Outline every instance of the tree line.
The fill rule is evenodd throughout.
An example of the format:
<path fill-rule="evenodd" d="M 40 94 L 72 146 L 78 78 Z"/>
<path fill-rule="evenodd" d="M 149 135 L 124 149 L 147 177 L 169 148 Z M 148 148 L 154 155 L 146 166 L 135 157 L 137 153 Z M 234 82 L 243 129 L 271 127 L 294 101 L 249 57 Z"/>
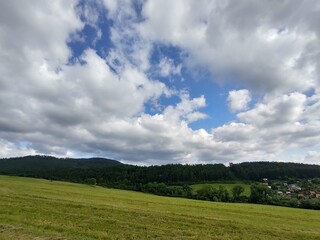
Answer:
<path fill-rule="evenodd" d="M 0 159 L 0 174 L 6 174 L 62 180 L 67 180 L 81 182 L 88 178 L 95 178 L 98 184 L 105 183 L 119 183 L 127 185 L 139 183 L 162 182 L 167 184 L 186 183 L 198 183 L 212 181 L 234 180 L 251 181 L 258 181 L 264 178 L 275 179 L 296 178 L 315 178 L 320 176 L 320 166 L 318 165 L 291 163 L 269 162 L 247 162 L 226 166 L 222 164 L 202 164 L 192 165 L 172 164 L 157 166 L 138 166 L 123 164 L 113 160 L 99 158 L 89 159 L 63 159 L 47 156 L 30 156 L 26 157 L 5 159 Z"/>

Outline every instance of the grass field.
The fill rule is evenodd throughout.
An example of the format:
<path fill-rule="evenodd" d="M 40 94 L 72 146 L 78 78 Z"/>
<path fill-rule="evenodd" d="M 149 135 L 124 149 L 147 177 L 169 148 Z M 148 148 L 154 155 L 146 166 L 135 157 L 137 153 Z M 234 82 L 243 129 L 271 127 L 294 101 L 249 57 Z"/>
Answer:
<path fill-rule="evenodd" d="M 232 193 L 232 188 L 236 185 L 240 185 L 244 187 L 244 192 L 240 195 L 246 196 L 250 196 L 250 184 L 238 183 L 206 183 L 202 184 L 195 184 L 191 185 L 191 187 L 194 193 L 198 190 L 207 185 L 210 185 L 214 187 L 215 188 L 219 188 L 219 186 L 222 186 L 228 190 L 231 195 Z"/>
<path fill-rule="evenodd" d="M 218 203 L 184 199 L 163 197 L 127 191 L 54 181 L 4 176 L 0 176 L 0 239 L 130 239 L 257 239 L 300 239 L 320 239 L 320 211 L 295 209 L 280 207 L 243 204 Z"/>

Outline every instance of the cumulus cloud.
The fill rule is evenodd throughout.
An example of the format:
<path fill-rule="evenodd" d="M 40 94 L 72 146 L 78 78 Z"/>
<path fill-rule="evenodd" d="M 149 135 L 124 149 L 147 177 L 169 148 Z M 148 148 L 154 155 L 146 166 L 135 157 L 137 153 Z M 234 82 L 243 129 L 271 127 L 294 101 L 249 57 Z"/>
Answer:
<path fill-rule="evenodd" d="M 234 90 L 229 92 L 227 100 L 230 111 L 234 112 L 243 110 L 247 109 L 247 105 L 251 100 L 251 96 L 249 91 L 245 89 L 241 89 L 243 90 Z"/>
<path fill-rule="evenodd" d="M 179 75 L 181 72 L 181 64 L 175 66 L 173 60 L 166 57 L 165 57 L 161 59 L 158 66 L 159 68 L 159 70 L 160 76 L 165 77 L 172 75 Z"/>
<path fill-rule="evenodd" d="M 29 155 L 33 155 L 38 154 L 37 151 L 27 146 L 20 146 L 8 141 L 1 139 L 0 140 L 0 156 L 6 158 L 13 157 L 17 157 Z"/>
<path fill-rule="evenodd" d="M 317 164 L 320 164 L 320 152 L 314 151 L 308 151 L 307 155 L 304 157 L 303 161 L 306 162 Z"/>
<path fill-rule="evenodd" d="M 281 96 L 270 100 L 269 99 L 264 103 L 260 103 L 252 109 L 248 111 L 240 113 L 237 115 L 240 120 L 247 123 L 251 123 L 258 127 L 267 128 L 275 126 L 282 126 L 285 124 L 292 124 L 297 122 L 301 118 L 305 108 L 306 99 L 306 95 L 296 92 L 290 94 Z"/>
<path fill-rule="evenodd" d="M 88 47 L 76 58 L 68 45 L 87 23 L 100 31 L 96 14 L 100 14 L 92 4 L 84 4 L 80 10 L 78 1 L 61 1 L 47 2 L 35 0 L 30 3 L 4 0 L 0 4 L 0 100 L 0 157 L 30 154 L 53 154 L 57 156 L 76 156 L 87 155 L 111 157 L 131 163 L 156 164 L 169 163 L 230 162 L 256 160 L 278 160 L 281 153 L 289 149 L 309 149 L 303 162 L 316 162 L 320 139 L 319 42 L 319 2 L 307 2 L 267 1 L 256 2 L 202 1 L 181 0 L 173 1 L 138 1 L 138 7 L 131 1 L 101 1 L 107 10 L 107 17 L 112 23 L 110 27 L 110 40 L 114 44 L 104 59 L 96 50 Z M 184 89 L 173 89 L 166 83 L 150 77 L 153 69 L 151 55 L 154 45 L 159 43 L 183 49 L 186 58 L 179 62 L 167 56 L 161 56 L 156 68 L 160 76 L 180 75 L 182 64 L 192 70 L 198 66 L 208 69 L 214 81 L 233 83 L 238 90 L 229 91 L 227 103 L 231 111 L 237 113 L 234 119 L 212 129 L 192 129 L 189 124 L 209 117 L 205 110 L 207 106 L 217 107 L 202 94 L 195 96 Z M 146 110 L 149 106 L 173 95 L 178 100 L 162 106 L 153 113 Z M 253 96 L 260 96 L 255 101 Z"/>
<path fill-rule="evenodd" d="M 35 1 L 31 4 L 26 2 L 8 1 L 0 2 L 1 12 L 1 22 L 0 41 L 2 49 L 1 52 L 1 58 L 6 57 L 6 63 L 16 64 L 14 70 L 10 68 L 6 71 L 20 72 L 26 75 L 32 74 L 34 69 L 25 68 L 25 62 L 29 62 L 30 67 L 35 67 L 37 70 L 41 67 L 35 65 L 40 63 L 44 59 L 50 63 L 53 69 L 57 68 L 60 64 L 65 63 L 70 55 L 70 50 L 65 43 L 71 38 L 70 34 L 82 28 L 83 25 L 74 10 L 76 3 L 75 1 L 58 1 L 52 4 L 39 1 Z"/>

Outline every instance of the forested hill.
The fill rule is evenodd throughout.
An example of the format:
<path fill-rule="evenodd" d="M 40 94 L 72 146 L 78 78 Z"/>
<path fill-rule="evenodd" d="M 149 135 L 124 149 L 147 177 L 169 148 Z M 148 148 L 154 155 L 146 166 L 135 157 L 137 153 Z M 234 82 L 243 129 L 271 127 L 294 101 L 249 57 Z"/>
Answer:
<path fill-rule="evenodd" d="M 30 156 L 11 158 L 6 158 L 0 159 L 0 173 L 15 174 L 20 174 L 27 173 L 52 171 L 56 170 L 67 169 L 77 169 L 100 168 L 114 166 L 123 164 L 119 162 L 114 160 L 102 158 L 58 158 L 50 156 L 43 156 L 37 155 L 35 156 Z"/>
<path fill-rule="evenodd" d="M 123 164 L 117 161 L 103 158 L 77 159 L 68 158 L 64 159 L 47 156 L 28 156 L 18 158 L 0 159 L 0 174 L 5 174 L 65 180 L 78 182 L 82 182 L 89 178 L 95 178 L 99 184 L 114 184 L 135 185 L 139 183 L 160 182 L 171 184 L 174 183 L 192 183 L 212 181 L 239 180 L 259 181 L 263 178 L 275 179 L 296 178 L 320 178 L 320 165 L 301 164 L 295 163 L 265 162 L 248 162 L 237 164 L 231 164 L 228 167 L 222 164 L 209 164 L 189 165 L 173 164 L 158 166 L 151 166 L 147 167 L 130 165 Z"/>
<path fill-rule="evenodd" d="M 320 165 L 305 164 L 299 163 L 272 162 L 246 162 L 238 164 L 230 164 L 229 168 L 236 178 L 241 179 L 257 181 L 262 179 L 261 178 L 277 179 L 289 177 L 290 178 L 320 178 Z"/>

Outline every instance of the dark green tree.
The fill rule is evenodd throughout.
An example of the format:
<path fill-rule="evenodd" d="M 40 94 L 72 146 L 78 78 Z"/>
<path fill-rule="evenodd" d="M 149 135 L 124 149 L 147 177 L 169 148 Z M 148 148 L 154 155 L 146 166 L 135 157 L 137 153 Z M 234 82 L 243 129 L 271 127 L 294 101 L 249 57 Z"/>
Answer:
<path fill-rule="evenodd" d="M 182 186 L 182 189 L 185 196 L 190 197 L 192 196 L 192 189 L 189 185 L 185 184 Z"/>
<path fill-rule="evenodd" d="M 201 188 L 202 189 L 197 190 L 197 198 L 201 200 L 217 201 L 218 200 L 217 197 L 218 193 L 217 189 L 214 188 L 210 185 L 206 185 Z"/>
<path fill-rule="evenodd" d="M 250 202 L 254 203 L 258 203 L 265 204 L 272 203 L 273 199 L 272 199 L 274 194 L 272 190 L 265 186 L 258 184 L 253 184 L 252 186 L 251 184 L 251 189 Z"/>
<path fill-rule="evenodd" d="M 91 185 L 96 185 L 97 183 L 96 179 L 94 178 L 87 178 L 85 181 L 86 184 Z"/>
<path fill-rule="evenodd" d="M 218 189 L 218 197 L 217 195 L 218 200 L 224 202 L 228 202 L 230 199 L 229 193 L 227 189 L 221 185 L 220 185 Z"/>
<path fill-rule="evenodd" d="M 232 193 L 234 201 L 236 201 L 240 200 L 240 196 L 243 192 L 244 191 L 244 187 L 240 185 L 235 185 L 232 189 Z"/>

